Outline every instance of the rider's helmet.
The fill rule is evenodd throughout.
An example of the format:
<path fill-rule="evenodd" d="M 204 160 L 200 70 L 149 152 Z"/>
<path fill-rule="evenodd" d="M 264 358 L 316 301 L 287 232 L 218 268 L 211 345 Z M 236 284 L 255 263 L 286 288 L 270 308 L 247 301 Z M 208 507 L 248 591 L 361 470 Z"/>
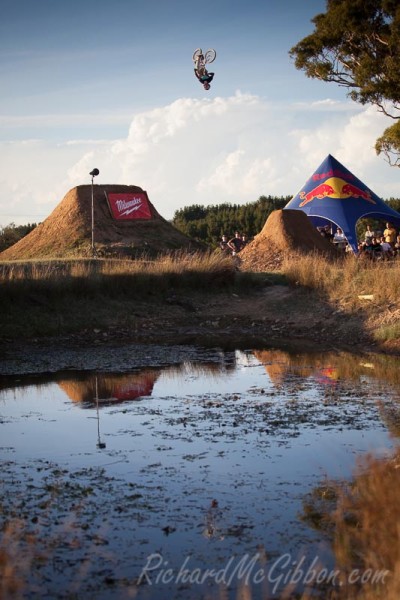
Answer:
<path fill-rule="evenodd" d="M 211 86 L 210 85 L 208 82 L 205 82 L 203 86 L 205 90 L 209 90 Z"/>

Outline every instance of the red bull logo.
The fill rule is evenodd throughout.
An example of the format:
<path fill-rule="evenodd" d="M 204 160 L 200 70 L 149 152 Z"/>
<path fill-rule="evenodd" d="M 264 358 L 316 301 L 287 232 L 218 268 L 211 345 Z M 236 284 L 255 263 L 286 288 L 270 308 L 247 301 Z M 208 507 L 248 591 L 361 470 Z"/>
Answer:
<path fill-rule="evenodd" d="M 308 193 L 300 192 L 299 196 L 302 201 L 298 207 L 302 207 L 316 198 L 320 199 L 327 197 L 341 199 L 345 199 L 350 197 L 361 198 L 371 203 L 376 204 L 376 203 L 371 196 L 371 192 L 367 189 L 362 189 L 352 184 L 347 182 L 343 179 L 338 177 L 331 177 L 325 181 L 325 183 L 318 185 Z"/>

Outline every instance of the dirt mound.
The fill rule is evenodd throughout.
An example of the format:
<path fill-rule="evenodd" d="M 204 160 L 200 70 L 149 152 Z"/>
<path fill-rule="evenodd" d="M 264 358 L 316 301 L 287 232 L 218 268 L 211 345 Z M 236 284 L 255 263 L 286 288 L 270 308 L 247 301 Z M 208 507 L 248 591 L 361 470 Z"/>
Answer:
<path fill-rule="evenodd" d="M 129 220 L 114 220 L 111 215 L 105 193 L 134 193 L 143 192 L 142 188 L 136 186 L 118 185 L 93 186 L 95 231 L 94 236 L 96 250 L 100 256 L 135 256 L 147 255 L 151 256 L 173 250 L 184 249 L 201 249 L 202 245 L 186 236 L 175 228 L 159 214 L 149 200 L 151 219 Z M 35 258 L 52 258 L 85 257 L 91 256 L 91 202 L 92 194 L 91 185 L 83 185 L 72 188 L 45 221 L 39 225 L 25 237 L 11 247 L 0 253 L 0 260 L 19 260 Z"/>
<path fill-rule="evenodd" d="M 281 268 L 283 260 L 290 255 L 303 254 L 317 252 L 329 257 L 338 257 L 338 252 L 334 246 L 316 230 L 304 212 L 297 210 L 277 210 L 270 214 L 262 230 L 240 253 L 243 269 L 255 271 L 277 270 Z"/>

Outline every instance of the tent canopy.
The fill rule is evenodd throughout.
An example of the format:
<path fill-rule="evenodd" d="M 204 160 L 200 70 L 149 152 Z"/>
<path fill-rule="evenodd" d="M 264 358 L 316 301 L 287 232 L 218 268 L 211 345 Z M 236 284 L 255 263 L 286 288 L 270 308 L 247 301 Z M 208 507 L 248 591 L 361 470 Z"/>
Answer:
<path fill-rule="evenodd" d="M 298 193 L 289 202 L 283 209 L 300 210 L 305 212 L 315 226 L 330 223 L 341 228 L 349 244 L 356 254 L 357 250 L 356 223 L 361 218 L 370 218 L 389 222 L 398 227 L 400 226 L 400 213 L 391 208 L 345 167 L 329 154 L 312 176 Z"/>

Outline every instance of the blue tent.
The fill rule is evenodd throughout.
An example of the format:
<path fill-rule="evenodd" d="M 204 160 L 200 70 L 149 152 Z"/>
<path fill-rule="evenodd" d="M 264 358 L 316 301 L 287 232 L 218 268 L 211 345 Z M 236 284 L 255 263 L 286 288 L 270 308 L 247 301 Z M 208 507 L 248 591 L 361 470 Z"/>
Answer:
<path fill-rule="evenodd" d="M 342 229 L 345 236 L 353 251 L 357 252 L 356 222 L 361 218 L 369 218 L 391 222 L 395 227 L 400 227 L 400 213 L 391 208 L 331 155 L 328 155 L 313 175 L 305 184 L 299 193 L 291 199 L 284 209 L 299 210 L 305 212 L 315 226 L 331 224 Z"/>

